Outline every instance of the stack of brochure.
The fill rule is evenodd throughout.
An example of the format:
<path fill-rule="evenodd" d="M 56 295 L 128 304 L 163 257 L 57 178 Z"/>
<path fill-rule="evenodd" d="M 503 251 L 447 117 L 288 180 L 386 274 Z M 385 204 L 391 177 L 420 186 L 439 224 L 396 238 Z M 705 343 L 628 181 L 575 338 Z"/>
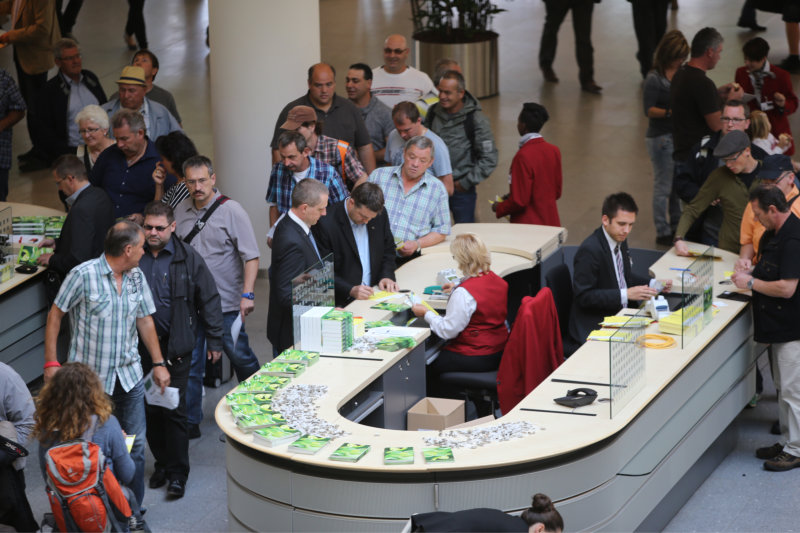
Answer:
<path fill-rule="evenodd" d="M 288 448 L 289 452 L 312 455 L 317 453 L 331 441 L 331 438 L 327 437 L 318 437 L 310 435 L 304 435 L 292 443 Z"/>
<path fill-rule="evenodd" d="M 254 439 L 254 443 L 269 447 L 275 447 L 290 442 L 294 441 L 300 437 L 302 432 L 286 424 L 282 424 L 256 430 L 253 433 Z"/>
<path fill-rule="evenodd" d="M 353 313 L 342 310 L 331 310 L 322 317 L 322 351 L 328 353 L 341 353 L 349 349 L 353 342 Z"/>
<path fill-rule="evenodd" d="M 303 350 L 288 349 L 283 351 L 280 355 L 273 359 L 274 362 L 293 363 L 297 363 L 309 366 L 316 364 L 319 360 L 319 352 L 315 352 Z"/>
<path fill-rule="evenodd" d="M 322 348 L 322 325 L 321 320 L 324 315 L 332 310 L 332 307 L 313 307 L 301 315 L 300 320 L 300 345 L 304 350 L 320 352 Z"/>

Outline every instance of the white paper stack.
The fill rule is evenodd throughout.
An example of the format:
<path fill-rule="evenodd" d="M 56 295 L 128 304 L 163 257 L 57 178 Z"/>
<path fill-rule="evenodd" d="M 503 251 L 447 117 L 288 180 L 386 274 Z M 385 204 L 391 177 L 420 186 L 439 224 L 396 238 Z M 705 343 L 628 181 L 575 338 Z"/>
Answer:
<path fill-rule="evenodd" d="M 322 350 L 322 327 L 321 320 L 324 315 L 334 309 L 331 307 L 313 307 L 301 315 L 301 349 L 305 351 L 314 351 L 318 352 Z"/>

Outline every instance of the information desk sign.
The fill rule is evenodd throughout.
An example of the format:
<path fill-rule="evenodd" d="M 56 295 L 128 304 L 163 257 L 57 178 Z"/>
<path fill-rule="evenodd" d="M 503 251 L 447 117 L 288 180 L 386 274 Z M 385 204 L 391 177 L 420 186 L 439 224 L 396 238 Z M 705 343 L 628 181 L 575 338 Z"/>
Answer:
<path fill-rule="evenodd" d="M 301 335 L 300 318 L 304 313 L 313 307 L 334 306 L 334 279 L 333 254 L 331 253 L 301 274 L 293 279 L 291 289 L 293 321 L 294 345 L 301 348 L 300 339 Z"/>
<path fill-rule="evenodd" d="M 10 280 L 14 275 L 14 269 L 16 260 L 11 239 L 13 231 L 12 222 L 12 209 L 10 206 L 0 210 L 0 283 Z"/>
<path fill-rule="evenodd" d="M 648 321 L 648 315 L 641 309 L 637 314 L 633 316 L 609 338 L 609 395 L 610 419 L 620 412 L 634 396 L 642 390 L 645 384 L 646 359 L 643 338 Z"/>
<path fill-rule="evenodd" d="M 689 344 L 711 320 L 713 315 L 713 310 L 714 250 L 713 246 L 697 255 L 696 259 L 681 273 L 682 291 L 684 297 L 681 312 L 682 333 L 681 338 L 681 348 L 686 348 Z"/>

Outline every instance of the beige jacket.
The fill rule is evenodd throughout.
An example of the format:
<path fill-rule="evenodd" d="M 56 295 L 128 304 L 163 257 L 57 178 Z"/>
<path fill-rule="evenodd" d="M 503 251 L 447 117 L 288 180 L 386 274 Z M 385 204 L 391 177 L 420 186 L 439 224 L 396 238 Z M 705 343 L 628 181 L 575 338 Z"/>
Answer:
<path fill-rule="evenodd" d="M 57 22 L 55 8 L 55 0 L 21 0 L 18 18 L 12 29 L 7 32 L 9 41 L 14 45 L 16 54 L 23 71 L 30 75 L 40 74 L 47 71 L 54 66 L 54 57 L 52 48 L 61 37 L 60 30 Z M 1 0 L 0 5 L 0 15 L 11 15 L 13 7 L 13 0 Z"/>

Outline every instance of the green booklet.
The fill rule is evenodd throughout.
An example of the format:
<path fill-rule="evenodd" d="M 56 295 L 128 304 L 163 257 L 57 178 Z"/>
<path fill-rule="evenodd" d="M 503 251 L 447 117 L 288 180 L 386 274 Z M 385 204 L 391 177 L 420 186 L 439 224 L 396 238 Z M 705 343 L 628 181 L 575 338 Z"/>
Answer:
<path fill-rule="evenodd" d="M 288 349 L 283 351 L 280 355 L 273 360 L 273 362 L 292 363 L 303 364 L 310 367 L 319 361 L 319 353 L 315 352 L 291 349 Z"/>
<path fill-rule="evenodd" d="M 258 429 L 253 432 L 254 442 L 265 446 L 272 447 L 279 446 L 288 442 L 292 442 L 301 436 L 302 432 L 293 428 L 287 424 L 283 424 L 262 429 Z"/>
<path fill-rule="evenodd" d="M 260 405 L 250 404 L 248 405 L 231 405 L 230 407 L 232 415 L 236 421 L 237 420 L 246 416 L 254 416 L 273 412 L 271 409 L 271 404 L 264 404 Z"/>
<path fill-rule="evenodd" d="M 237 393 L 245 392 L 258 393 L 266 393 L 271 394 L 284 387 L 290 382 L 290 378 L 284 377 L 270 376 L 262 374 L 255 374 L 238 385 L 234 391 Z"/>
<path fill-rule="evenodd" d="M 423 457 L 426 463 L 445 463 L 454 462 L 454 458 L 452 450 L 450 447 L 431 447 L 429 448 L 423 448 L 422 453 L 423 453 Z"/>
<path fill-rule="evenodd" d="M 225 396 L 226 403 L 230 406 L 247 405 L 270 405 L 272 402 L 272 393 L 232 392 Z"/>
<path fill-rule="evenodd" d="M 286 423 L 285 418 L 279 413 L 271 411 L 267 411 L 260 414 L 250 415 L 244 415 L 236 420 L 237 426 L 244 431 L 251 431 L 257 429 L 265 428 Z"/>
<path fill-rule="evenodd" d="M 386 447 L 384 450 L 384 464 L 390 465 L 391 464 L 414 464 L 414 454 L 413 447 Z"/>
<path fill-rule="evenodd" d="M 380 320 L 378 321 L 369 321 L 365 322 L 365 330 L 369 330 L 374 328 L 383 327 L 392 327 L 396 325 L 390 321 L 386 320 Z"/>
<path fill-rule="evenodd" d="M 306 368 L 306 365 L 299 363 L 288 363 L 276 361 L 272 361 L 262 366 L 259 372 L 262 374 L 270 376 L 293 377 L 298 376 L 304 372 Z"/>
<path fill-rule="evenodd" d="M 318 437 L 306 434 L 295 441 L 288 447 L 288 451 L 301 454 L 315 454 L 327 445 L 331 440 L 331 438 L 322 437 Z"/>
<path fill-rule="evenodd" d="M 391 352 L 414 347 L 416 343 L 413 337 L 399 336 L 401 337 L 389 337 L 382 339 L 374 345 L 376 349 Z"/>
<path fill-rule="evenodd" d="M 402 303 L 380 302 L 370 307 L 371 309 L 388 310 L 396 313 L 410 309 L 410 305 L 404 302 Z"/>
<path fill-rule="evenodd" d="M 17 264 L 37 266 L 36 259 L 40 256 L 46 253 L 52 253 L 54 249 L 43 247 L 41 248 L 37 246 L 27 245 L 21 245 L 18 255 Z"/>
<path fill-rule="evenodd" d="M 348 462 L 356 462 L 369 452 L 370 448 L 370 445 L 364 445 L 349 443 L 344 443 L 330 455 L 329 459 L 337 461 Z"/>

